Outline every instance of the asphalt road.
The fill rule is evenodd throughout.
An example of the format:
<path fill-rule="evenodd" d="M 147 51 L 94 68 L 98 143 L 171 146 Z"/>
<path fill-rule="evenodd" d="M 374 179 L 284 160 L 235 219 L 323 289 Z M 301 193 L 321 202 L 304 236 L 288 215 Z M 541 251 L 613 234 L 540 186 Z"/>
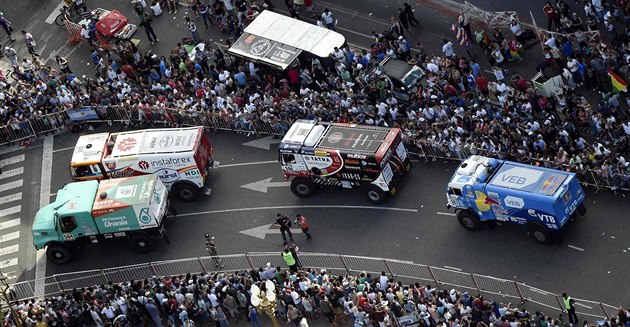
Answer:
<path fill-rule="evenodd" d="M 630 217 L 630 201 L 619 195 L 587 191 L 588 215 L 572 225 L 564 243 L 546 247 L 538 246 L 516 227 L 501 226 L 493 231 L 468 232 L 459 226 L 454 217 L 437 213 L 447 213 L 444 203 L 444 187 L 456 164 L 452 162 L 417 163 L 413 172 L 400 188 L 400 194 L 383 208 L 374 208 L 355 192 L 331 190 L 308 199 L 298 199 L 284 186 L 271 187 L 264 193 L 247 189 L 240 186 L 272 178 L 272 183 L 282 181 L 274 150 L 264 150 L 241 145 L 252 140 L 240 135 L 221 133 L 212 136 L 220 166 L 212 172 L 212 195 L 191 205 L 179 206 L 180 216 L 169 223 L 170 246 L 161 246 L 153 253 L 141 257 L 127 250 L 125 244 L 113 244 L 106 247 L 89 247 L 80 252 L 72 264 L 61 266 L 47 265 L 47 275 L 58 273 L 152 261 L 205 255 L 203 233 L 216 235 L 219 253 L 241 253 L 249 251 L 279 251 L 281 243 L 280 235 L 272 234 L 263 239 L 246 235 L 239 232 L 271 224 L 276 212 L 305 214 L 309 218 L 315 241 L 306 244 L 302 235 L 295 235 L 301 250 L 396 258 L 437 266 L 449 266 L 472 272 L 521 281 L 555 292 L 569 291 L 573 296 L 616 304 L 630 300 L 630 290 L 618 286 L 627 284 L 630 274 L 627 222 Z M 59 2 L 28 0 L 17 5 L 12 2 L 2 9 L 17 28 L 32 31 L 44 59 L 52 59 L 57 52 L 67 57 L 73 70 L 83 74 L 93 73 L 87 45 L 65 45 L 65 29 L 44 22 Z M 334 2 L 315 1 L 318 8 L 328 6 L 339 19 L 338 30 L 345 35 L 349 43 L 365 47 L 371 43 L 369 36 L 372 30 L 381 31 L 389 28 L 389 19 L 403 1 L 356 1 Z M 21 279 L 32 279 L 35 255 L 30 244 L 29 228 L 39 195 L 42 148 L 35 147 L 25 152 L 25 165 L 29 166 L 23 185 L 30 193 L 18 201 L 22 206 L 20 230 L 18 275 L 23 271 Z M 448 2 L 441 2 L 441 6 L 418 6 L 415 12 L 423 27 L 414 31 L 413 40 L 422 42 L 428 53 L 440 53 L 441 39 L 454 37 L 448 27 L 453 18 Z M 155 53 L 166 54 L 181 37 L 189 36 L 182 19 L 187 11 L 181 9 L 176 17 L 165 14 L 155 20 L 155 30 L 161 41 L 152 48 Z M 54 139 L 52 193 L 69 181 L 67 166 L 76 135 L 68 134 Z M 513 71 L 533 74 L 533 61 L 541 55 L 534 46 L 525 55 L 529 62 L 509 65 Z M 118 9 L 127 14 L 131 22 L 137 22 L 129 2 L 113 0 L 98 5 L 108 9 Z M 201 23 L 201 37 L 222 44 L 224 36 L 212 29 L 205 31 Z M 475 4 L 484 8 L 505 8 L 506 2 L 485 0 Z M 510 4 L 523 15 L 535 5 L 522 1 Z M 134 37 L 141 40 L 141 48 L 147 50 L 149 45 L 143 31 L 138 31 Z M 0 223 L 18 216 L 0 217 Z M 278 1 L 277 7 L 284 11 L 284 5 Z M 26 50 L 18 43 L 20 54 Z"/>
<path fill-rule="evenodd" d="M 176 203 L 180 215 L 168 223 L 169 246 L 161 244 L 154 253 L 138 256 L 121 243 L 87 247 L 78 252 L 73 262 L 62 266 L 47 264 L 47 275 L 73 271 L 127 265 L 142 262 L 201 256 L 206 255 L 203 234 L 208 233 L 216 236 L 218 251 L 224 255 L 256 251 L 281 251 L 282 243 L 279 234 L 260 235 L 260 230 L 273 223 L 277 211 L 289 215 L 301 213 L 309 218 L 314 241 L 307 243 L 303 235 L 294 235 L 302 251 L 337 253 L 402 259 L 441 267 L 447 266 L 522 282 L 555 292 L 570 291 L 574 296 L 616 304 L 628 297 L 627 291 L 616 286 L 628 280 L 628 232 L 626 227 L 630 204 L 624 196 L 587 191 L 588 215 L 572 224 L 563 243 L 550 246 L 538 246 L 519 227 L 499 226 L 493 231 L 486 230 L 476 233 L 465 231 L 446 210 L 443 189 L 456 166 L 454 162 L 418 162 L 408 179 L 401 184 L 398 195 L 382 207 L 371 206 L 358 192 L 330 189 L 307 199 L 296 198 L 286 186 L 269 187 L 265 192 L 252 190 L 241 186 L 271 178 L 271 182 L 282 182 L 281 172 L 275 161 L 277 144 L 266 150 L 243 145 L 253 139 L 230 133 L 219 133 L 211 136 L 219 166 L 211 172 L 212 194 L 192 204 Z M 66 170 L 77 135 L 69 134 L 55 138 L 54 148 L 52 192 L 71 180 Z M 258 227 L 253 236 L 240 233 Z M 596 280 L 598 284 L 585 282 Z"/>

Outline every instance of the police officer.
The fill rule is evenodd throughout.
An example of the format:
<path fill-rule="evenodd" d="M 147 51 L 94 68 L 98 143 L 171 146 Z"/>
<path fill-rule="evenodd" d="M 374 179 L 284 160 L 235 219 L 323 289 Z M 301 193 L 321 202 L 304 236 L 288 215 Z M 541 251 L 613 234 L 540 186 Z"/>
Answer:
<path fill-rule="evenodd" d="M 291 222 L 289 218 L 285 215 L 278 213 L 277 216 L 276 220 L 275 225 L 276 226 L 280 228 L 281 234 L 283 240 L 283 244 L 286 246 L 287 244 L 287 240 L 286 235 L 287 233 L 292 244 L 294 242 L 292 234 L 290 230 L 291 224 Z"/>

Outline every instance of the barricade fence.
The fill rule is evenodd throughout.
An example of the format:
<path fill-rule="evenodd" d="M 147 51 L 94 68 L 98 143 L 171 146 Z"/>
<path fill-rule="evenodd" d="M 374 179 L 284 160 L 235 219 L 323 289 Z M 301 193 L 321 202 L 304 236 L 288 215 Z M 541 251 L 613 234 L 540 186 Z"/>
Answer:
<path fill-rule="evenodd" d="M 530 158 L 518 161 L 533 165 L 575 172 L 582 185 L 594 187 L 598 190 L 625 191 L 630 191 L 630 174 L 620 171 L 606 171 L 599 169 L 588 169 L 566 164 L 559 165 L 553 162 L 542 159 L 534 158 Z M 473 155 L 481 155 L 495 157 L 500 159 L 504 159 L 505 155 L 498 152 L 475 148 L 451 148 L 447 146 L 439 144 L 431 144 L 423 142 L 408 143 L 408 149 L 411 154 L 416 157 L 427 161 L 434 160 L 457 160 L 462 161 Z"/>
<path fill-rule="evenodd" d="M 7 125 L 0 127 L 0 145 L 11 144 L 21 141 L 34 139 L 43 134 L 54 133 L 77 124 L 119 123 L 129 126 L 175 127 L 194 126 L 202 126 L 215 131 L 230 131 L 252 135 L 265 135 L 282 136 L 287 132 L 293 121 L 285 121 L 272 117 L 260 116 L 257 112 L 238 115 L 208 111 L 194 111 L 182 109 L 155 107 L 145 108 L 126 106 L 102 106 L 93 108 L 95 115 L 79 121 L 73 120 L 67 111 L 35 116 L 31 118 L 18 121 L 10 121 Z M 595 187 L 597 190 L 630 191 L 630 175 L 623 172 L 588 169 L 577 169 L 568 165 L 559 165 L 535 158 L 526 160 L 527 163 L 572 171 L 576 173 L 583 185 Z M 408 149 L 411 154 L 426 160 L 464 160 L 474 154 L 478 154 L 501 158 L 506 154 L 475 148 L 453 148 L 440 144 L 431 144 L 416 140 L 412 136 L 407 136 Z"/>
<path fill-rule="evenodd" d="M 429 284 L 440 289 L 455 289 L 481 295 L 488 299 L 502 299 L 501 302 L 518 301 L 522 303 L 528 302 L 560 312 L 564 310 L 561 295 L 515 281 L 418 264 L 408 261 L 322 253 L 300 253 L 299 260 L 303 267 L 314 269 L 326 269 L 329 273 L 337 275 L 357 275 L 363 272 L 378 276 L 384 271 L 396 281 L 401 281 L 406 285 L 418 282 L 424 285 Z M 281 256 L 276 252 L 262 253 L 253 253 L 200 257 L 174 260 L 160 261 L 120 267 L 91 270 L 53 275 L 37 281 L 25 281 L 12 284 L 10 294 L 13 301 L 24 301 L 35 297 L 35 284 L 44 283 L 44 293 L 38 297 L 51 297 L 64 291 L 102 285 L 112 282 L 117 283 L 150 278 L 154 276 L 179 276 L 209 272 L 236 272 L 246 270 L 257 270 L 269 263 L 277 267 L 285 266 Z M 619 306 L 592 301 L 574 298 L 577 314 L 595 319 L 609 318 L 617 315 Z"/>

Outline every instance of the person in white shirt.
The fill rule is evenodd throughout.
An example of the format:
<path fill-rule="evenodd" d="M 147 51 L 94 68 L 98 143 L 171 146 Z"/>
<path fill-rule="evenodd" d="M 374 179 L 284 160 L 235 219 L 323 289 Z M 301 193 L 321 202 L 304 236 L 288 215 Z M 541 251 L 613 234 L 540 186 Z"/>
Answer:
<path fill-rule="evenodd" d="M 448 39 L 443 39 L 443 44 L 442 51 L 447 58 L 451 58 L 455 57 L 455 53 L 453 47 L 453 43 L 447 40 Z"/>
<path fill-rule="evenodd" d="M 150 7 L 155 17 L 156 16 L 160 16 L 162 13 L 162 9 L 160 4 L 159 1 L 155 0 L 154 0 L 151 6 Z"/>
<path fill-rule="evenodd" d="M 550 48 L 556 48 L 556 40 L 554 36 L 552 35 L 551 37 L 544 42 L 544 45 L 549 47 Z"/>
<path fill-rule="evenodd" d="M 328 8 L 325 8 L 324 11 L 321 16 L 323 22 L 326 26 L 328 28 L 332 30 L 335 30 L 335 26 L 333 18 L 333 15 Z"/>

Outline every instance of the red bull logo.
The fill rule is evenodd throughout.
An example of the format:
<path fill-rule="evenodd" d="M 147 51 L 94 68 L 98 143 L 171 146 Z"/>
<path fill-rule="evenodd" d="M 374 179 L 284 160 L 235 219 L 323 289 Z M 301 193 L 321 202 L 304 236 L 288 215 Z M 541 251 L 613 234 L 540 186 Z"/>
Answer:
<path fill-rule="evenodd" d="M 496 200 L 490 197 L 488 197 L 486 196 L 484 200 L 484 204 L 492 206 L 497 206 L 501 204 Z"/>

